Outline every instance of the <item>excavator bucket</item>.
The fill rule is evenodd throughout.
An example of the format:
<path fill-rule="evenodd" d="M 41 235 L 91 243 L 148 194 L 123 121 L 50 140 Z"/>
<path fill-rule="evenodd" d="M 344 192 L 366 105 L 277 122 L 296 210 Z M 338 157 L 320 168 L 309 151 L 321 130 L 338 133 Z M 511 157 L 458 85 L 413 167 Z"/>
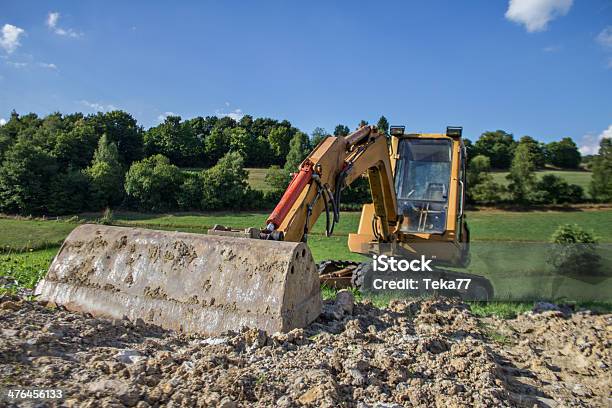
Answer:
<path fill-rule="evenodd" d="M 131 320 L 139 319 L 166 328 L 185 332 L 215 335 L 244 327 L 256 327 L 270 332 L 285 331 L 304 326 L 316 319 L 321 310 L 319 279 L 310 250 L 304 243 L 284 242 L 232 237 L 85 224 L 75 229 L 64 242 L 43 280 L 37 285 L 36 292 L 41 300 L 52 301 L 69 309 L 119 319 L 126 317 Z"/>

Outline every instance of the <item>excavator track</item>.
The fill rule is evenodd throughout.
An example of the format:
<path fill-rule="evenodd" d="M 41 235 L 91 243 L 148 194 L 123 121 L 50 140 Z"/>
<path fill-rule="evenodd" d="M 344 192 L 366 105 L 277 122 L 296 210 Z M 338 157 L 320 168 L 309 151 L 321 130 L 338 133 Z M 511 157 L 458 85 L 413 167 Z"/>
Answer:
<path fill-rule="evenodd" d="M 353 278 L 355 274 L 355 270 L 360 266 L 360 262 L 354 261 L 332 260 L 325 260 L 317 264 L 317 268 L 321 284 L 329 287 L 338 289 L 347 288 L 353 286 Z"/>

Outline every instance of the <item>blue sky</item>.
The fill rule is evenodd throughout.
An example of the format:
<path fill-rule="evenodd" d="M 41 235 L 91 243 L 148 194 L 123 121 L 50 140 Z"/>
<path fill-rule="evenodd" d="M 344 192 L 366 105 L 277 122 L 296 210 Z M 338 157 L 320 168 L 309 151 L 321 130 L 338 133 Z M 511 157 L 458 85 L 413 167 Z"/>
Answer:
<path fill-rule="evenodd" d="M 588 153 L 601 137 L 612 137 L 612 4 L 609 0 L 413 1 L 324 1 L 302 2 L 272 1 L 225 2 L 81 1 L 19 1 L 3 1 L 0 12 L 0 118 L 7 119 L 13 109 L 21 113 L 90 112 L 120 108 L 133 114 L 144 127 L 155 125 L 168 111 L 185 117 L 213 115 L 250 115 L 287 119 L 308 133 L 319 125 L 331 132 L 338 122 L 354 127 L 361 118 L 374 122 L 384 113 L 392 124 L 403 124 L 413 131 L 442 131 L 446 125 L 463 125 L 467 136 L 473 139 L 485 130 L 504 129 L 518 137 L 528 134 L 546 142 L 571 135 Z"/>

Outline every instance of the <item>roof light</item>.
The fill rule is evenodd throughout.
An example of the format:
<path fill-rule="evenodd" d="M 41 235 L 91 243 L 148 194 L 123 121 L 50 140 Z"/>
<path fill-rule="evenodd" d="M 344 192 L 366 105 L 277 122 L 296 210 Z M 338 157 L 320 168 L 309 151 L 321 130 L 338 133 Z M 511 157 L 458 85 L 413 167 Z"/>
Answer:
<path fill-rule="evenodd" d="M 460 126 L 447 126 L 446 131 L 447 136 L 455 138 L 459 138 L 462 136 L 462 132 L 463 128 Z"/>
<path fill-rule="evenodd" d="M 405 130 L 405 126 L 390 126 L 390 134 L 394 136 L 399 136 L 403 135 Z"/>

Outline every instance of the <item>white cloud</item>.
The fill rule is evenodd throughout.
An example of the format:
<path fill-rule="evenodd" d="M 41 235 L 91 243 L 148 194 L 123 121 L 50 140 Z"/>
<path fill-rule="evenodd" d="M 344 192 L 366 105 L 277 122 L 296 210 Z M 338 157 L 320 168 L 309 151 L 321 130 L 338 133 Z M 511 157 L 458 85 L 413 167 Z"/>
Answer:
<path fill-rule="evenodd" d="M 30 64 L 26 62 L 18 62 L 10 61 L 6 61 L 6 64 L 14 68 L 20 69 L 18 68 L 24 68 L 28 66 Z"/>
<path fill-rule="evenodd" d="M 569 11 L 573 3 L 573 0 L 509 0 L 509 6 L 504 16 L 509 20 L 519 24 L 523 24 L 528 32 L 542 31 L 546 30 L 549 22 L 560 16 L 566 15 Z"/>
<path fill-rule="evenodd" d="M 557 45 L 552 45 L 543 48 L 543 51 L 548 53 L 552 53 L 556 52 L 561 51 L 562 47 L 563 46 Z"/>
<path fill-rule="evenodd" d="M 60 12 L 49 12 L 47 19 L 46 24 L 54 33 L 61 36 L 65 36 L 75 38 L 80 37 L 82 34 L 72 29 L 68 28 L 68 29 L 60 27 L 58 24 L 60 16 Z"/>
<path fill-rule="evenodd" d="M 18 69 L 24 68 L 32 66 L 37 66 L 41 68 L 47 69 L 56 70 L 58 69 L 57 65 L 52 63 L 36 62 L 24 62 L 6 60 L 5 64 L 12 67 Z"/>
<path fill-rule="evenodd" d="M 599 145 L 601 141 L 605 138 L 612 138 L 612 124 L 608 128 L 603 131 L 598 135 L 590 134 L 585 135 L 582 137 L 579 150 L 582 155 L 586 155 L 597 154 L 599 150 Z"/>
<path fill-rule="evenodd" d="M 603 46 L 607 48 L 612 48 L 612 26 L 608 26 L 605 28 L 597 35 L 596 40 Z"/>
<path fill-rule="evenodd" d="M 105 112 L 109 111 L 118 110 L 118 109 L 115 105 L 109 104 L 105 104 L 107 105 L 97 102 L 90 102 L 86 100 L 81 100 L 80 102 L 82 105 L 87 107 L 95 111 L 101 112 Z"/>
<path fill-rule="evenodd" d="M 2 126 L 6 124 L 7 122 L 7 120 L 3 118 L 0 118 L 0 126 Z"/>
<path fill-rule="evenodd" d="M 55 64 L 51 63 L 44 63 L 40 62 L 39 64 L 38 62 L 38 66 L 41 66 L 39 67 L 55 70 L 57 70 L 57 66 Z"/>
<path fill-rule="evenodd" d="M 235 109 L 235 110 L 228 112 L 223 112 L 219 110 L 215 111 L 215 115 L 219 117 L 229 117 L 237 121 L 239 121 L 244 115 L 244 114 L 241 109 Z"/>
<path fill-rule="evenodd" d="M 1 31 L 0 42 L 0 46 L 9 54 L 15 51 L 21 44 L 19 40 L 20 36 L 25 35 L 25 30 L 10 24 L 4 24 Z"/>
<path fill-rule="evenodd" d="M 55 28 L 57 25 L 57 23 L 59 20 L 60 15 L 59 12 L 51 12 L 48 14 L 47 21 L 47 26 L 51 28 Z"/>
<path fill-rule="evenodd" d="M 158 117 L 157 118 L 159 122 L 164 122 L 166 118 L 166 117 L 171 116 L 178 116 L 173 112 L 168 111 L 158 115 Z"/>

